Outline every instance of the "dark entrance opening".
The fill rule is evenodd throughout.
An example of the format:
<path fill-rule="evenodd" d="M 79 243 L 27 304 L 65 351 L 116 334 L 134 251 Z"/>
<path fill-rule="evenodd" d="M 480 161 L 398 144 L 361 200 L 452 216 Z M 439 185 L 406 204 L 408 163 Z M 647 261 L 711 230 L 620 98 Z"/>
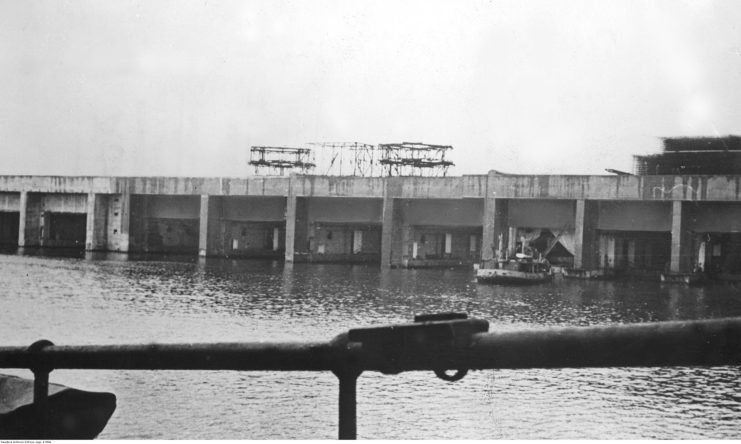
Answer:
<path fill-rule="evenodd" d="M 48 237 L 45 241 L 45 246 L 56 247 L 76 247 L 85 248 L 86 233 L 87 215 L 75 213 L 49 213 L 49 230 Z"/>
<path fill-rule="evenodd" d="M 0 212 L 0 246 L 18 246 L 19 226 L 19 212 Z"/>

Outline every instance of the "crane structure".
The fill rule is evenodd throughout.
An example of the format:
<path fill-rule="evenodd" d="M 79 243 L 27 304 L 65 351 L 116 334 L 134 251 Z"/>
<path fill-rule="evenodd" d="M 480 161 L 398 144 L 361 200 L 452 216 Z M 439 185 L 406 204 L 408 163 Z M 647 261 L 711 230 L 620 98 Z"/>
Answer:
<path fill-rule="evenodd" d="M 255 167 L 255 175 L 284 175 L 287 170 L 297 171 L 303 174 L 314 174 L 330 176 L 377 177 L 382 176 L 411 176 L 446 177 L 449 168 L 455 164 L 446 158 L 446 153 L 454 147 L 447 145 L 437 145 L 418 142 L 406 142 L 374 145 L 360 142 L 314 142 L 306 144 L 313 148 L 269 146 L 251 146 L 249 164 Z"/>
<path fill-rule="evenodd" d="M 305 174 L 316 166 L 311 149 L 305 148 L 266 146 L 252 146 L 250 150 L 250 157 L 249 164 L 255 167 L 255 174 L 284 175 L 287 170 L 297 170 Z"/>
<path fill-rule="evenodd" d="M 454 147 L 447 145 L 435 145 L 418 142 L 401 142 L 403 143 L 379 144 L 380 158 L 379 163 L 383 168 L 386 176 L 412 176 L 445 177 L 450 166 L 454 166 L 453 162 L 446 159 L 446 152 Z"/>
<path fill-rule="evenodd" d="M 308 144 L 314 146 L 315 156 L 317 167 L 317 172 L 323 175 L 344 176 L 371 177 L 381 171 L 377 166 L 378 150 L 376 146 L 371 144 L 356 142 L 313 142 Z"/>

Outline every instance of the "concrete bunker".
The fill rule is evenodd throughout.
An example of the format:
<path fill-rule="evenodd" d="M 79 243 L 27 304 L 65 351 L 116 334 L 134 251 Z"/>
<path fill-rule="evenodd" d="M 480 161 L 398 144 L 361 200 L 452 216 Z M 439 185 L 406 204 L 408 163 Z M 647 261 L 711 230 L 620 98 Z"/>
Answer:
<path fill-rule="evenodd" d="M 690 233 L 689 240 L 690 267 L 692 271 L 701 271 L 710 279 L 741 281 L 741 204 L 722 202 L 698 202 L 684 204 L 683 209 L 686 213 L 687 229 Z"/>
<path fill-rule="evenodd" d="M 67 213 L 45 212 L 43 216 L 44 222 L 41 228 L 41 246 L 49 247 L 84 248 L 86 239 L 87 214 L 71 213 Z"/>
<path fill-rule="evenodd" d="M 655 276 L 668 270 L 671 257 L 672 202 L 627 202 L 605 201 L 598 203 L 596 230 L 597 241 L 592 250 L 586 253 L 595 255 L 594 261 L 601 269 L 611 269 L 634 275 L 646 275 Z"/>
<path fill-rule="evenodd" d="M 505 221 L 505 226 L 495 240 L 495 245 L 491 246 L 495 257 L 504 258 L 509 258 L 518 253 L 522 253 L 537 257 L 542 257 L 547 259 L 554 265 L 570 268 L 574 266 L 575 247 L 575 201 L 567 200 L 543 200 L 539 199 L 517 200 L 511 199 L 502 203 L 502 220 Z"/>
<path fill-rule="evenodd" d="M 222 209 L 221 229 L 223 233 L 223 251 L 226 256 L 237 257 L 247 257 L 280 258 L 284 255 L 285 247 L 285 211 L 286 199 L 282 197 L 260 197 L 234 197 L 224 198 Z"/>
<path fill-rule="evenodd" d="M 428 267 L 468 266 L 481 260 L 481 253 L 483 202 L 476 199 L 404 199 L 399 204 L 402 223 L 401 265 L 409 268 Z"/>
<path fill-rule="evenodd" d="M 314 197 L 312 198 L 299 198 L 297 202 L 295 255 L 296 261 L 362 263 L 380 263 L 382 226 L 382 199 L 370 198 L 336 198 Z"/>
<path fill-rule="evenodd" d="M 135 251 L 165 253 L 197 253 L 199 245 L 200 201 L 199 196 L 167 196 L 131 195 L 130 240 L 131 249 Z"/>
<path fill-rule="evenodd" d="M 25 247 L 77 248 L 85 248 L 87 233 L 87 194 L 56 194 L 28 193 L 27 198 L 24 218 L 19 223 L 19 230 L 22 234 Z"/>

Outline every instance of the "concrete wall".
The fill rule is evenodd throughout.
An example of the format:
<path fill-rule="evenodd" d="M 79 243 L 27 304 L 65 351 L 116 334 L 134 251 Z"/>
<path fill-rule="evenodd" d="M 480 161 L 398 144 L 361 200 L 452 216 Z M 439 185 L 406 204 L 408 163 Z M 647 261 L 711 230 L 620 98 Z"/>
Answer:
<path fill-rule="evenodd" d="M 18 245 L 23 247 L 46 246 L 78 246 L 79 230 L 85 233 L 86 229 L 86 218 L 56 218 L 55 214 L 74 214 L 86 217 L 88 210 L 88 195 L 82 194 L 60 193 L 56 194 L 38 193 L 21 193 L 19 201 L 20 212 Z M 75 233 L 74 239 L 66 239 L 68 233 Z M 85 236 L 83 233 L 82 241 L 84 247 Z M 55 220 L 57 226 L 52 226 Z M 71 224 L 75 226 L 66 226 Z"/>
<path fill-rule="evenodd" d="M 619 231 L 671 231 L 672 223 L 672 207 L 671 202 L 599 202 L 598 209 L 598 221 L 595 229 L 606 231 L 614 230 Z"/>
<path fill-rule="evenodd" d="M 477 199 L 431 199 L 427 200 L 415 199 L 405 199 L 400 202 L 403 223 L 407 225 L 432 226 L 464 226 L 475 227 L 482 226 L 484 205 L 483 200 Z"/>
<path fill-rule="evenodd" d="M 554 175 L 501 175 L 492 171 L 488 175 L 476 175 L 438 178 L 420 177 L 388 178 L 365 178 L 295 175 L 288 177 L 221 178 L 134 177 L 0 176 L 0 192 L 18 192 L 124 194 L 122 193 L 161 195 L 280 196 L 349 197 L 383 197 L 390 183 L 397 183 L 388 195 L 397 198 L 484 198 L 488 190 L 499 198 L 621 200 L 660 200 L 741 201 L 741 176 L 576 176 Z"/>
<path fill-rule="evenodd" d="M 456 259 L 469 261 L 480 260 L 481 229 L 472 227 L 449 229 L 419 228 L 415 227 L 410 230 L 410 242 L 406 247 L 405 255 L 413 258 L 413 243 L 417 242 L 417 258 L 425 260 L 432 259 Z M 450 234 L 451 238 L 451 249 L 450 253 L 445 253 L 445 238 L 446 234 Z M 471 250 L 471 235 L 475 238 L 475 248 Z"/>
<path fill-rule="evenodd" d="M 286 201 L 285 197 L 254 197 L 229 197 L 223 199 L 223 217 L 226 220 L 239 221 L 262 221 L 281 222 L 285 221 Z"/>
<path fill-rule="evenodd" d="M 334 260 L 355 261 L 360 258 L 361 261 L 377 261 L 380 256 L 381 248 L 381 237 L 383 213 L 383 200 L 370 198 L 344 198 L 313 197 L 299 199 L 305 204 L 306 224 L 300 224 L 302 218 L 297 216 L 297 227 L 300 225 L 306 228 L 306 245 L 297 245 L 296 251 L 310 252 L 312 261 Z M 354 251 L 354 231 L 362 231 L 361 251 Z M 298 232 L 297 239 L 304 239 Z"/>
<path fill-rule="evenodd" d="M 6 192 L 0 192 L 0 211 L 9 212 L 18 212 L 20 207 L 20 193 Z"/>
<path fill-rule="evenodd" d="M 168 196 L 134 195 L 130 198 L 131 211 L 130 216 L 130 251 L 158 252 L 192 252 L 199 250 L 200 196 Z"/>
<path fill-rule="evenodd" d="M 149 196 L 148 201 L 149 209 L 147 217 L 161 219 L 199 219 L 200 215 L 200 197 L 192 196 Z"/>
<path fill-rule="evenodd" d="M 574 227 L 575 221 L 575 201 L 566 201 L 544 200 L 538 199 L 536 200 L 510 200 L 508 207 L 508 225 L 514 227 L 544 228 L 557 229 L 570 229 Z"/>
<path fill-rule="evenodd" d="M 688 221 L 687 228 L 692 231 L 706 233 L 710 232 L 723 233 L 737 233 L 741 232 L 741 204 L 735 203 L 725 203 L 703 202 L 692 205 L 685 205 L 683 209 L 688 212 Z"/>
<path fill-rule="evenodd" d="M 402 263 L 408 246 L 422 229 L 485 228 L 486 241 L 493 245 L 506 226 L 578 230 L 584 268 L 597 261 L 590 253 L 597 250 L 595 233 L 635 232 L 672 233 L 672 269 L 685 270 L 689 236 L 693 233 L 741 233 L 741 176 L 514 176 L 491 172 L 487 175 L 435 178 L 420 177 L 364 178 L 292 175 L 288 177 L 231 178 L 0 176 L 0 211 L 19 212 L 18 244 L 22 246 L 49 244 L 51 214 L 68 213 L 86 216 L 86 248 L 122 251 L 157 248 L 167 251 L 190 251 L 194 248 L 219 256 L 244 228 L 234 228 L 226 222 L 269 223 L 291 232 L 285 255 L 308 254 L 322 224 L 338 224 L 351 231 L 353 224 L 382 226 L 381 254 L 383 266 Z M 247 229 L 254 241 L 267 239 L 267 230 L 249 225 Z M 344 249 L 350 244 L 337 238 L 335 243 Z M 287 211 L 290 199 L 295 203 L 292 214 Z M 454 240 L 454 246 L 464 245 L 463 237 Z M 491 245 L 481 251 L 490 256 Z M 484 217 L 485 197 L 489 210 Z M 574 226 L 578 216 L 582 225 Z"/>
<path fill-rule="evenodd" d="M 130 196 L 125 194 L 123 195 L 118 194 L 107 196 L 107 211 L 105 227 L 106 232 L 105 237 L 108 251 L 116 251 L 127 252 L 129 247 L 129 229 L 130 213 L 129 215 Z"/>
<path fill-rule="evenodd" d="M 373 197 L 382 198 L 384 190 L 384 179 L 379 177 L 372 178 L 350 177 L 310 176 L 291 176 L 290 181 L 292 194 L 296 196 L 319 197 L 323 196 L 342 197 Z"/>
<path fill-rule="evenodd" d="M 382 199 L 372 199 L 362 198 L 358 199 L 348 198 L 320 198 L 308 198 L 308 216 L 310 223 L 315 221 L 322 222 L 355 223 L 375 223 L 380 224 L 382 221 Z"/>
<path fill-rule="evenodd" d="M 120 182 L 125 180 L 124 178 L 108 177 L 62 176 L 0 176 L 0 191 L 58 193 L 79 193 L 86 194 L 90 192 L 105 193 L 110 193 L 114 192 Z"/>
<path fill-rule="evenodd" d="M 41 197 L 41 201 L 42 211 L 48 211 L 56 213 L 87 213 L 87 194 L 43 194 Z"/>
<path fill-rule="evenodd" d="M 170 252 L 181 253 L 197 253 L 199 245 L 199 221 L 192 219 L 151 219 L 147 221 L 147 239 L 145 251 L 152 252 L 161 252 L 166 253 Z"/>
<path fill-rule="evenodd" d="M 289 190 L 289 177 L 255 178 L 244 179 L 236 178 L 184 178 L 162 177 L 131 177 L 129 178 L 119 178 L 116 183 L 116 192 L 128 192 L 132 194 L 141 194 L 212 195 L 236 196 L 243 195 L 270 196 L 286 196 Z"/>
<path fill-rule="evenodd" d="M 225 221 L 225 227 L 226 233 L 224 250 L 227 255 L 234 256 L 270 256 L 281 257 L 285 248 L 285 229 L 282 223 L 268 222 L 257 222 Z M 274 235 L 276 228 L 278 232 L 277 244 L 278 248 L 274 251 Z"/>
<path fill-rule="evenodd" d="M 380 254 L 381 248 L 381 226 L 358 226 L 343 224 L 317 224 L 314 228 L 313 232 L 314 236 L 312 244 L 312 253 L 318 254 L 323 245 L 324 254 L 329 255 L 345 255 L 350 256 L 354 254 L 353 247 L 353 237 L 356 230 L 362 232 L 362 242 L 359 254 L 371 254 L 375 255 Z"/>
<path fill-rule="evenodd" d="M 741 200 L 741 176 L 629 176 L 625 175 L 611 176 L 586 176 L 532 175 L 514 176 L 489 173 L 489 188 L 499 198 L 520 198 L 581 199 L 604 200 L 698 200 L 736 201 Z"/>
<path fill-rule="evenodd" d="M 398 191 L 392 194 L 393 197 L 410 198 L 438 199 L 451 198 L 482 198 L 486 195 L 487 183 L 487 175 L 470 175 L 468 176 L 435 178 L 427 177 L 417 177 L 387 178 L 388 181 L 398 182 Z"/>

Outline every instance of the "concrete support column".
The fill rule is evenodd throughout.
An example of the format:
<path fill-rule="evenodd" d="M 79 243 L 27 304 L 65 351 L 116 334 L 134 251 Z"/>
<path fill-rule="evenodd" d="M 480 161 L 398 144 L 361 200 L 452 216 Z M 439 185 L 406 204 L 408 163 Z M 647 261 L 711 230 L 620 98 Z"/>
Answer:
<path fill-rule="evenodd" d="M 42 196 L 38 194 L 34 194 L 23 191 L 20 195 L 19 204 L 19 236 L 18 243 L 19 247 L 25 247 L 40 246 L 43 237 L 48 236 L 48 223 L 44 224 L 43 222 L 49 222 L 43 220 L 46 216 L 42 211 Z"/>
<path fill-rule="evenodd" d="M 497 227 L 496 220 L 496 215 L 497 199 L 495 199 L 494 193 L 488 193 L 488 191 L 484 201 L 484 206 L 482 226 L 483 228 L 481 255 L 482 263 L 485 264 L 493 260 L 498 246 L 495 232 Z"/>
<path fill-rule="evenodd" d="M 582 199 L 576 200 L 575 223 L 575 231 L 574 246 L 575 250 L 574 255 L 574 263 L 573 265 L 575 269 L 580 269 L 584 268 L 583 264 L 584 260 L 584 234 L 586 221 L 585 218 L 585 210 L 586 202 Z"/>
<path fill-rule="evenodd" d="M 96 197 L 95 193 L 88 193 L 87 198 L 86 230 L 85 250 L 90 251 L 94 250 L 95 238 L 96 213 L 95 209 L 96 205 Z"/>
<path fill-rule="evenodd" d="M 119 200 L 118 208 L 120 217 L 117 229 L 118 229 L 118 234 L 115 250 L 123 252 L 129 252 L 130 234 L 131 202 L 131 197 L 130 193 L 126 192 L 117 197 Z"/>
<path fill-rule="evenodd" d="M 225 250 L 224 245 L 223 207 L 223 198 L 218 196 L 211 196 L 208 200 L 207 244 L 206 247 L 206 254 L 209 256 L 216 256 L 223 255 Z"/>
<path fill-rule="evenodd" d="M 691 245 L 691 239 L 687 230 L 686 215 L 684 214 L 682 201 L 672 201 L 672 220 L 671 243 L 671 249 L 670 272 L 675 273 L 686 273 L 690 272 Z"/>
<path fill-rule="evenodd" d="M 384 194 L 382 208 L 382 226 L 381 249 L 381 267 L 387 268 L 400 265 L 405 254 L 403 251 L 407 246 L 403 238 L 403 230 L 399 205 L 399 201 L 396 197 L 401 195 L 401 183 L 399 179 L 395 178 L 386 178 L 384 182 Z"/>
<path fill-rule="evenodd" d="M 149 200 L 147 195 L 139 195 L 133 196 L 127 193 L 123 203 L 128 206 L 127 216 L 124 217 L 128 219 L 127 225 L 122 219 L 122 226 L 128 226 L 128 251 L 132 252 L 136 251 L 143 252 L 149 252 Z M 122 205 L 122 214 L 125 211 Z"/>
<path fill-rule="evenodd" d="M 294 262 L 295 244 L 297 201 L 297 197 L 289 194 L 286 203 L 286 221 L 285 244 L 285 262 Z"/>
<path fill-rule="evenodd" d="M 484 202 L 484 219 L 482 222 L 483 229 L 482 244 L 482 263 L 485 264 L 498 258 L 504 257 L 504 250 L 508 248 L 509 241 L 508 224 L 508 199 L 496 199 L 492 196 L 487 196 Z"/>
<path fill-rule="evenodd" d="M 496 177 L 496 172 L 490 171 L 487 177 L 487 188 L 484 200 L 484 208 L 482 225 L 483 229 L 482 237 L 481 254 L 482 265 L 486 266 L 488 262 L 504 257 L 505 251 L 508 247 L 510 242 L 509 227 L 509 200 L 498 198 L 495 187 Z"/>
<path fill-rule="evenodd" d="M 388 269 L 391 265 L 392 258 L 391 260 L 393 245 L 394 217 L 394 208 L 395 202 L 393 198 L 384 195 L 382 214 L 382 227 L 381 250 L 381 266 Z"/>
<path fill-rule="evenodd" d="M 106 249 L 107 244 L 107 207 L 108 201 L 107 196 L 93 193 L 89 193 L 87 197 L 86 234 L 85 249 L 89 251 Z"/>
<path fill-rule="evenodd" d="M 19 208 L 19 218 L 18 241 L 18 246 L 22 247 L 26 246 L 26 234 L 27 216 L 28 196 L 28 192 L 24 191 L 20 191 Z"/>
<path fill-rule="evenodd" d="M 216 255 L 223 251 L 221 231 L 221 201 L 219 197 L 206 195 L 202 195 L 200 203 L 199 243 L 199 256 L 203 257 Z"/>
<path fill-rule="evenodd" d="M 598 215 L 598 210 L 597 203 L 580 199 L 576 201 L 575 221 L 574 258 L 574 269 L 587 269 L 595 267 L 595 227 Z"/>

